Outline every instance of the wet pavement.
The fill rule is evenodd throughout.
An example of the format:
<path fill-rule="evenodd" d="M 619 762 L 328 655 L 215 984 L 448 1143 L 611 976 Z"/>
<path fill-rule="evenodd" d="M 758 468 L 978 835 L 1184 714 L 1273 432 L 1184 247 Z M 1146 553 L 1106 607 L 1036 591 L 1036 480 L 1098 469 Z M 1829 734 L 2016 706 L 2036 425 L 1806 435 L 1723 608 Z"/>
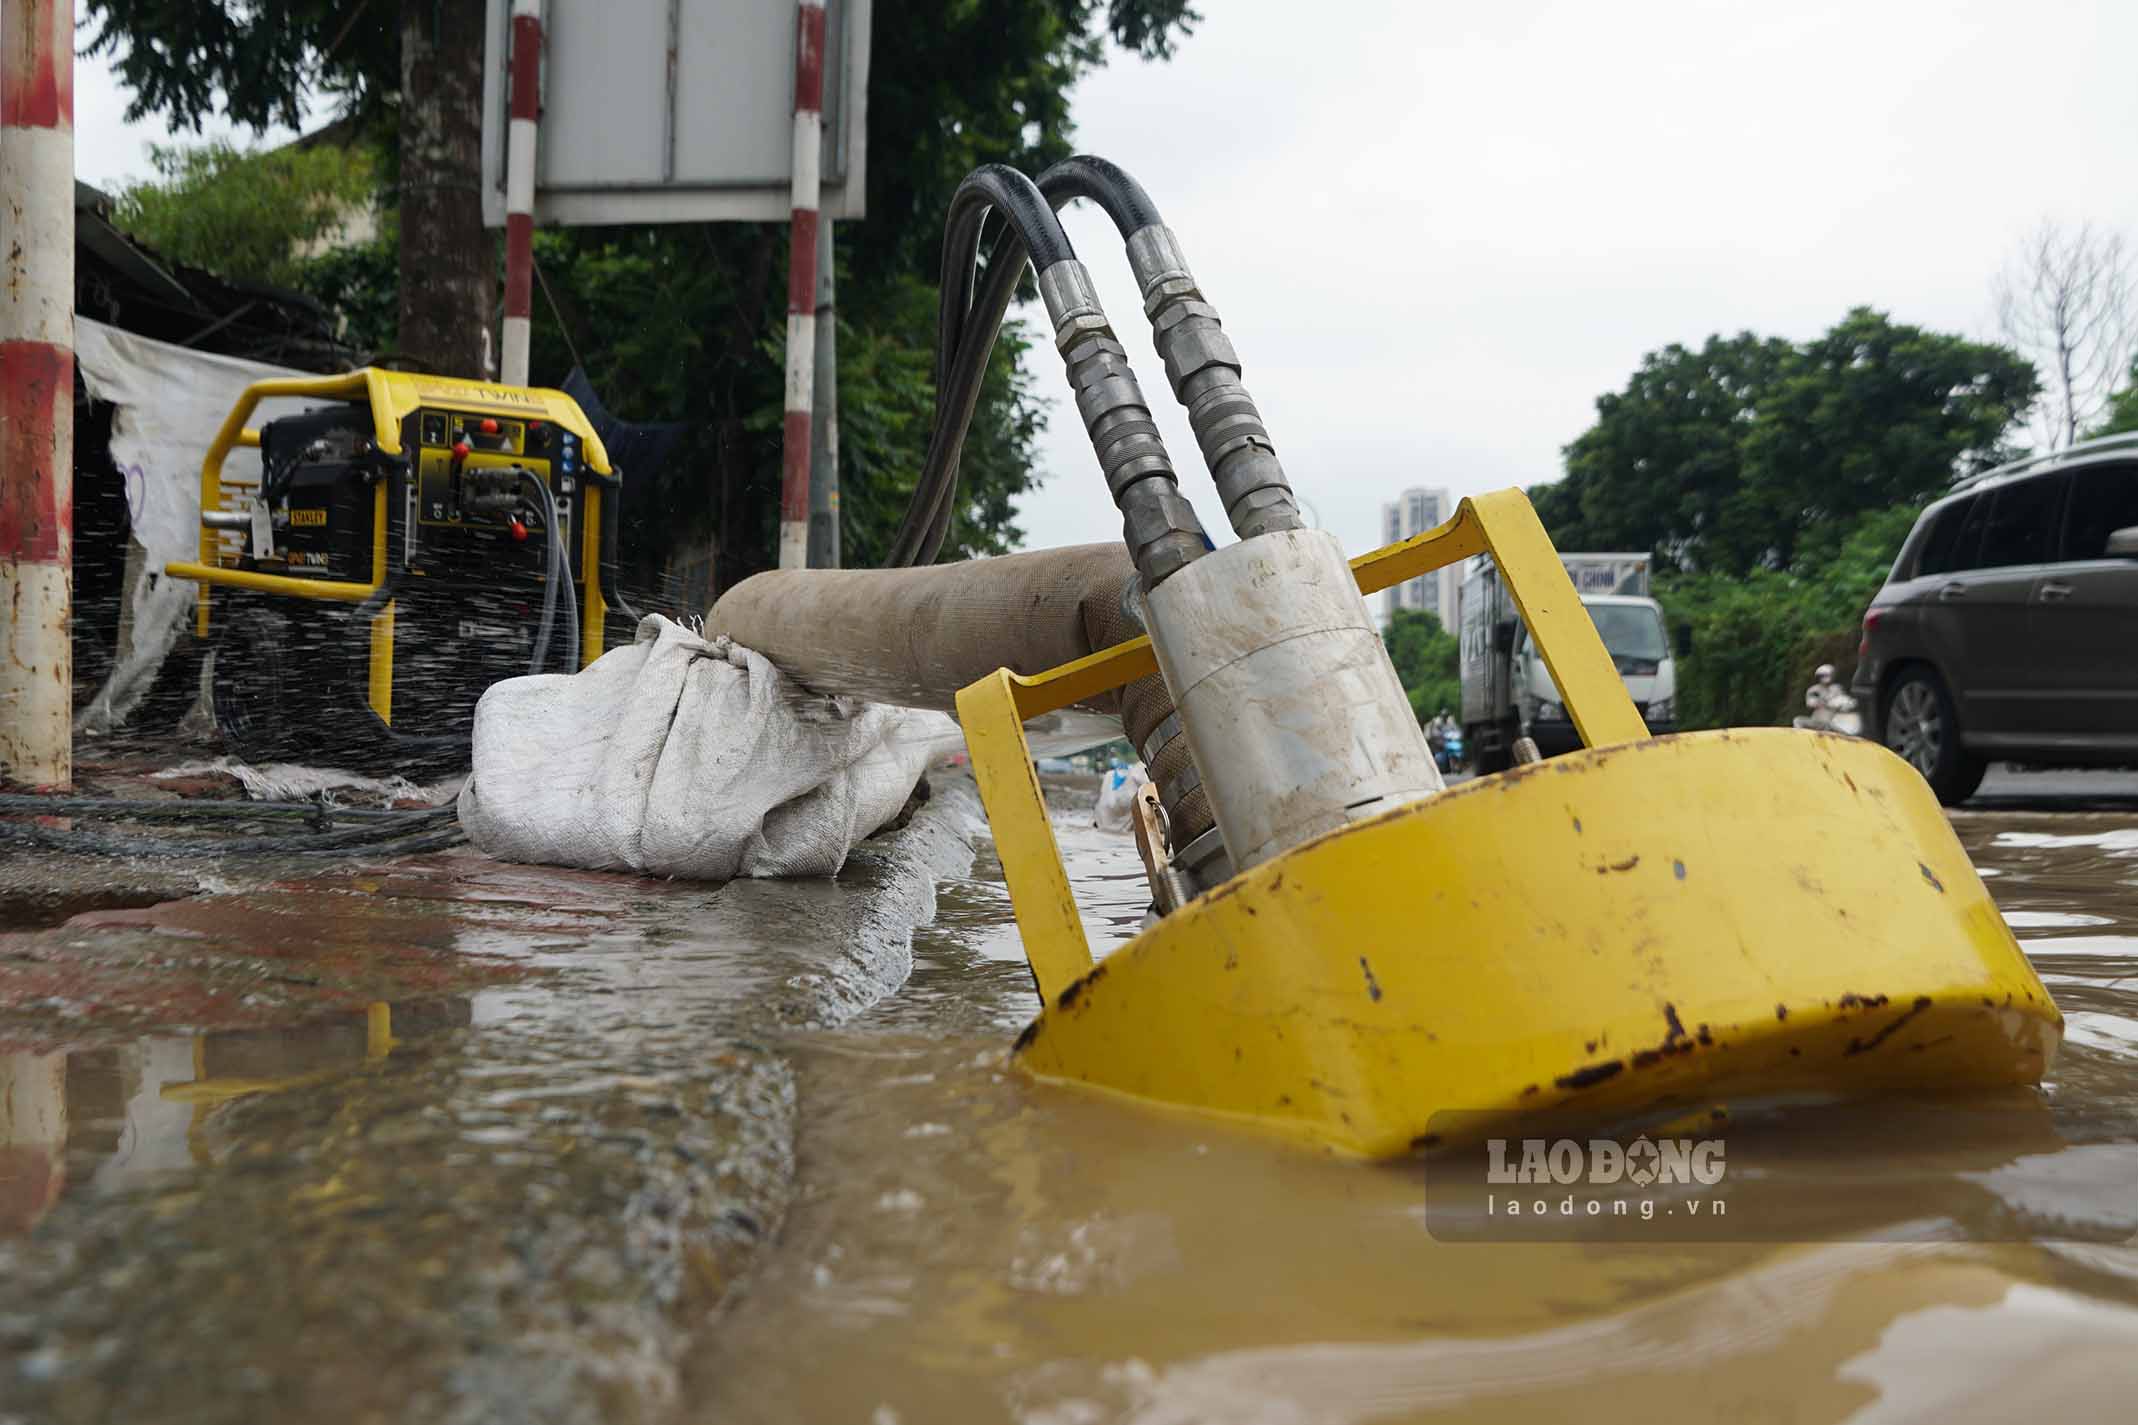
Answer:
<path fill-rule="evenodd" d="M 1764 1175 L 1729 1190 L 1775 1230 L 1749 1241 L 1448 1242 L 1433 1235 L 1420 1163 L 1367 1168 L 1007 1073 L 1006 1047 L 1036 1007 L 999 873 L 966 791 L 938 797 L 906 830 L 864 849 L 838 882 L 693 886 L 497 865 L 465 851 L 238 884 L 161 909 L 106 908 L 0 942 L 0 1421 L 159 1419 L 1135 1422 L 1642 1419 L 1689 1408 L 1745 1420 L 2007 1419 L 2024 1411 L 2120 1418 L 2138 1374 L 2138 819 L 2042 783 L 2000 791 L 1953 823 L 2069 1020 L 2068 1042 L 2046 1092 L 1986 1104 L 1777 1110 L 1731 1129 L 1769 1145 Z M 1132 937 L 1148 898 L 1132 844 L 1091 830 L 1070 793 L 1056 822 L 1097 954 Z M 1804 1190 L 1838 1156 L 1880 1188 L 1853 1198 Z M 180 964 L 212 963 L 207 999 L 173 999 Z M 314 955 L 318 926 L 354 927 L 343 954 Z"/>
<path fill-rule="evenodd" d="M 10 990 L 0 1044 L 0 1420 L 645 1420 L 673 1418 L 681 1361 L 778 1226 L 793 1184 L 793 1072 L 777 1041 L 850 1018 L 907 978 L 910 931 L 933 916 L 936 880 L 965 870 L 979 811 L 969 789 L 951 788 L 896 834 L 858 848 L 838 882 L 741 882 L 718 887 L 502 865 L 465 851 L 259 882 L 145 910 L 92 912 L 55 929 L 0 936 L 0 970 L 43 979 Z M 141 1033 L 154 1022 L 212 1028 Z"/>

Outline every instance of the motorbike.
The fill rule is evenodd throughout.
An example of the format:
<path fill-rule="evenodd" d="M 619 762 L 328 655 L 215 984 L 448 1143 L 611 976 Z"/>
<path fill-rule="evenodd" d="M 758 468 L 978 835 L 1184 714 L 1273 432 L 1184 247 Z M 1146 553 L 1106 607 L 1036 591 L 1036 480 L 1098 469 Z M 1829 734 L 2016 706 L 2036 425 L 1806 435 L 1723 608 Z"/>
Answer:
<path fill-rule="evenodd" d="M 1863 723 L 1858 701 L 1851 695 L 1837 689 L 1827 694 L 1823 704 L 1814 705 L 1810 715 L 1794 717 L 1793 726 L 1799 729 L 1827 731 L 1851 737 L 1863 737 Z"/>

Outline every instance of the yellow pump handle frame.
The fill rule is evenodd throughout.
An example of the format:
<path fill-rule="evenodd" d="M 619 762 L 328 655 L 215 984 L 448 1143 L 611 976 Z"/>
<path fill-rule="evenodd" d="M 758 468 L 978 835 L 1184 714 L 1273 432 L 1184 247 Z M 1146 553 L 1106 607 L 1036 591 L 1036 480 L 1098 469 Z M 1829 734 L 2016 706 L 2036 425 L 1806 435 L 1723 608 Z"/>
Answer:
<path fill-rule="evenodd" d="M 959 691 L 956 705 L 1027 955 L 1042 999 L 1048 1003 L 1092 969 L 1093 961 L 1023 732 L 1023 721 L 1073 705 L 1159 670 L 1147 635 L 1029 677 L 1003 668 Z M 1592 747 L 1645 739 L 1650 734 L 1531 504 L 1518 488 L 1463 499 L 1452 519 L 1420 535 L 1357 557 L 1350 564 L 1362 594 L 1371 594 L 1483 552 L 1491 554 L 1585 744 Z"/>

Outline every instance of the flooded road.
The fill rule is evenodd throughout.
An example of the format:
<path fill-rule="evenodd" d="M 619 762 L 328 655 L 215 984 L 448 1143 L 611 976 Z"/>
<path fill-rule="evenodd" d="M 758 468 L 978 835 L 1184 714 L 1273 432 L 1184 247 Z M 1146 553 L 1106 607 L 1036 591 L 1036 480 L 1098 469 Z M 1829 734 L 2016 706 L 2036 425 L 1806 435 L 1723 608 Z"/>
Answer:
<path fill-rule="evenodd" d="M 109 978 L 150 983 L 175 950 L 215 952 L 239 916 L 246 936 L 211 985 L 229 1029 L 145 1034 L 82 1020 L 56 990 L 0 1029 L 0 1421 L 233 1420 L 1101 1422 L 1647 1419 L 1688 1408 L 1751 1421 L 2009 1420 L 2022 1412 L 2122 1417 L 2138 1370 L 2138 815 L 1961 811 L 1954 825 L 2070 1022 L 2048 1093 L 1986 1103 L 1749 1111 L 1727 1132 L 1764 1153 L 1729 1198 L 1761 1230 L 1702 1244 L 1619 1235 L 1575 1243 L 1449 1241 L 1433 1232 L 1423 1163 L 1365 1167 L 1007 1073 L 1006 1048 L 1036 1007 L 1007 897 L 968 793 L 941 797 L 899 840 L 863 849 L 837 883 L 678 884 L 503 866 L 460 852 L 87 918 L 0 944 L 0 977 L 42 974 L 68 952 Z M 1134 935 L 1148 896 L 1131 842 L 1095 832 L 1068 796 L 1056 822 L 1096 954 Z M 321 923 L 352 927 L 388 979 L 338 982 L 354 963 L 290 958 Z M 291 1024 L 275 995 L 300 978 L 344 1007 Z"/>
<path fill-rule="evenodd" d="M 1014 1420 L 1050 1425 L 1108 1422 L 1648 1419 L 1689 1405 L 1726 1419 L 1790 1421 L 1985 1419 L 2079 1410 L 2120 1418 L 2138 1384 L 2138 819 L 2126 816 L 1958 812 L 1955 827 L 2070 1020 L 2070 1038 L 2044 1101 L 1783 1113 L 1743 1129 L 1766 1136 L 1768 1180 L 1731 1186 L 1762 1218 L 1761 1242 L 1444 1243 L 1428 1229 L 1423 1164 L 1368 1168 L 1224 1132 L 1189 1119 L 1004 1075 L 1003 1044 L 1036 1008 L 991 856 L 941 893 L 941 918 L 917 938 L 915 976 L 904 992 L 839 1030 L 798 1045 L 798 1197 L 742 1308 L 691 1365 L 688 1418 L 710 1422 Z M 1056 823 L 1098 955 L 1132 935 L 1144 899 L 1132 852 L 1063 810 Z M 1837 1157 L 1864 1174 L 1860 1198 L 1830 1191 Z"/>

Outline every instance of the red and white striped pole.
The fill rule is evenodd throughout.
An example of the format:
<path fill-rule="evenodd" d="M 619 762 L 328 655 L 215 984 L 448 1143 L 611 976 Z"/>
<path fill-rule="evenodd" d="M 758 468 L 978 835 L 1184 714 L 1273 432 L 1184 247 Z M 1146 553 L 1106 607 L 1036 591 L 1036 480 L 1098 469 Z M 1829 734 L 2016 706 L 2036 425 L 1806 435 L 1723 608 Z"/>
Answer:
<path fill-rule="evenodd" d="M 533 255 L 532 246 L 536 151 L 538 134 L 540 64 L 543 41 L 540 0 L 512 0 L 509 75 L 510 100 L 507 148 L 505 285 L 500 378 L 505 385 L 522 386 L 528 384 Z"/>
<path fill-rule="evenodd" d="M 798 14 L 794 114 L 791 218 L 779 568 L 807 568 L 813 399 L 817 242 L 821 170 L 823 67 L 826 30 L 824 0 L 797 0 Z"/>
<path fill-rule="evenodd" d="M 72 668 L 70 639 L 74 338 L 73 0 L 0 0 L 0 260 L 0 777 L 29 786 L 65 787 L 71 783 Z"/>

